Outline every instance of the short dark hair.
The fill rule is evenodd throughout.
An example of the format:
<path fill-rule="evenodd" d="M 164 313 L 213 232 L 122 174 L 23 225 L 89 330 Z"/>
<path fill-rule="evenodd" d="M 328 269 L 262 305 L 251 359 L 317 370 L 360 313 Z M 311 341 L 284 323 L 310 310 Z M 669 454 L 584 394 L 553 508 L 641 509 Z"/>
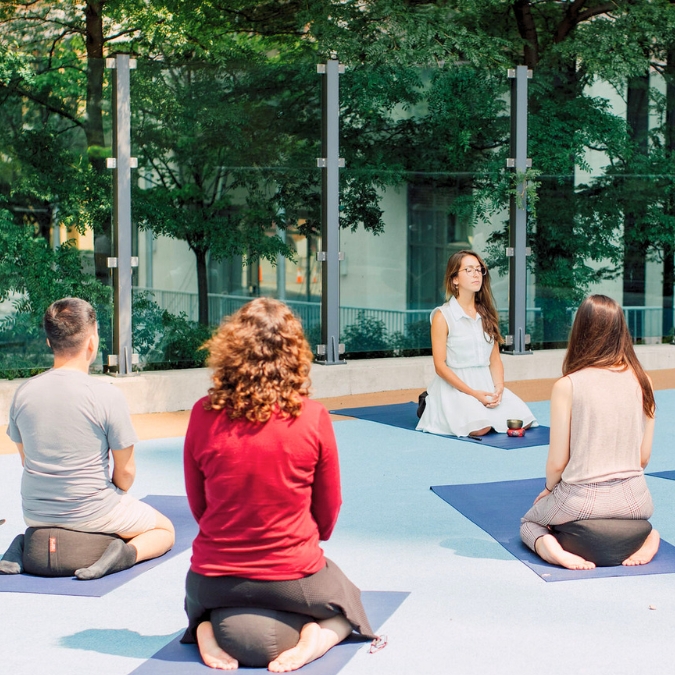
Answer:
<path fill-rule="evenodd" d="M 76 353 L 81 349 L 91 330 L 96 324 L 96 313 L 91 304 L 84 300 L 77 298 L 64 298 L 53 303 L 49 306 L 44 315 L 43 324 L 50 346 L 54 354 L 67 354 Z"/>

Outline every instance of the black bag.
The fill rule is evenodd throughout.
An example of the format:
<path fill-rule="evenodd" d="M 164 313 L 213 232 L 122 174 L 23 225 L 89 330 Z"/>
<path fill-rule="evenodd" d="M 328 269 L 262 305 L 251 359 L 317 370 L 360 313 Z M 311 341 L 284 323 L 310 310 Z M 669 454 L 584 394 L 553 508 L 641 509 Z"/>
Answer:
<path fill-rule="evenodd" d="M 426 405 L 426 399 L 428 395 L 428 391 L 424 391 L 419 395 L 418 399 L 417 418 L 421 418 L 424 412 Z"/>

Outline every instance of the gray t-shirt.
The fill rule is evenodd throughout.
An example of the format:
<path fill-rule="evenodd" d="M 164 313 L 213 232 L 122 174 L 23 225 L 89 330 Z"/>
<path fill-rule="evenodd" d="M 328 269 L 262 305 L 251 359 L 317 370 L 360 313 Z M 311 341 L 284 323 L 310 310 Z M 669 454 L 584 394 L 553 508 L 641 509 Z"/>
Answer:
<path fill-rule="evenodd" d="M 25 460 L 21 489 L 24 516 L 35 521 L 58 524 L 64 523 L 75 524 L 105 516 L 118 504 L 122 494 L 111 481 L 109 450 L 123 449 L 136 443 L 138 439 L 132 425 L 127 404 L 122 393 L 114 386 L 79 371 L 59 368 L 48 371 L 27 381 L 17 389 L 10 410 L 7 433 L 14 442 L 23 444 Z"/>

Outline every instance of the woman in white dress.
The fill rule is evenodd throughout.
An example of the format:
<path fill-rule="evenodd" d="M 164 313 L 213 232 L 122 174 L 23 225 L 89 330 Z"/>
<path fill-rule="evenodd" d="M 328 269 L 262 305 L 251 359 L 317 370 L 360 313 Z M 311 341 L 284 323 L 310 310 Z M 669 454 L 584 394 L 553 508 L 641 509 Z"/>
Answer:
<path fill-rule="evenodd" d="M 489 272 L 483 260 L 475 252 L 463 250 L 453 254 L 448 261 L 445 277 L 446 298 L 450 300 L 431 312 L 431 337 L 433 358 L 436 374 L 429 388 L 424 412 L 417 426 L 418 430 L 436 434 L 458 436 L 483 436 L 492 429 L 501 433 L 507 432 L 507 419 L 521 419 L 524 427 L 539 425 L 526 404 L 504 386 L 504 371 L 498 346 L 504 342 L 499 330 L 498 316 L 491 293 Z"/>

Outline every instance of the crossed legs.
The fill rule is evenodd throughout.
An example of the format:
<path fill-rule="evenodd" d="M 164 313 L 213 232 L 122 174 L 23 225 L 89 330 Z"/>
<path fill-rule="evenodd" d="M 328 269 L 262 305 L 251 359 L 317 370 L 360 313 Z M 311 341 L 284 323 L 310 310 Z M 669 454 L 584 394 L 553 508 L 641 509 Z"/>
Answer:
<path fill-rule="evenodd" d="M 126 541 L 120 540 L 111 542 L 101 557 L 92 566 L 75 570 L 75 576 L 83 581 L 102 577 L 108 574 L 126 569 L 141 561 L 161 556 L 173 546 L 175 539 L 175 532 L 171 521 L 161 513 L 156 512 L 156 525 L 154 529 L 140 533 L 127 533 L 120 535 Z M 24 534 L 16 536 L 0 561 L 0 574 L 20 574 L 23 570 L 23 556 Z"/>
<path fill-rule="evenodd" d="M 161 556 L 171 548 L 175 541 L 175 531 L 170 519 L 155 510 L 156 521 L 155 528 L 144 532 L 127 532 L 118 534 L 126 541 L 119 540 L 111 542 L 99 560 L 89 567 L 76 570 L 75 575 L 78 579 L 87 580 L 99 578 L 108 574 L 126 569 L 139 562 Z"/>

